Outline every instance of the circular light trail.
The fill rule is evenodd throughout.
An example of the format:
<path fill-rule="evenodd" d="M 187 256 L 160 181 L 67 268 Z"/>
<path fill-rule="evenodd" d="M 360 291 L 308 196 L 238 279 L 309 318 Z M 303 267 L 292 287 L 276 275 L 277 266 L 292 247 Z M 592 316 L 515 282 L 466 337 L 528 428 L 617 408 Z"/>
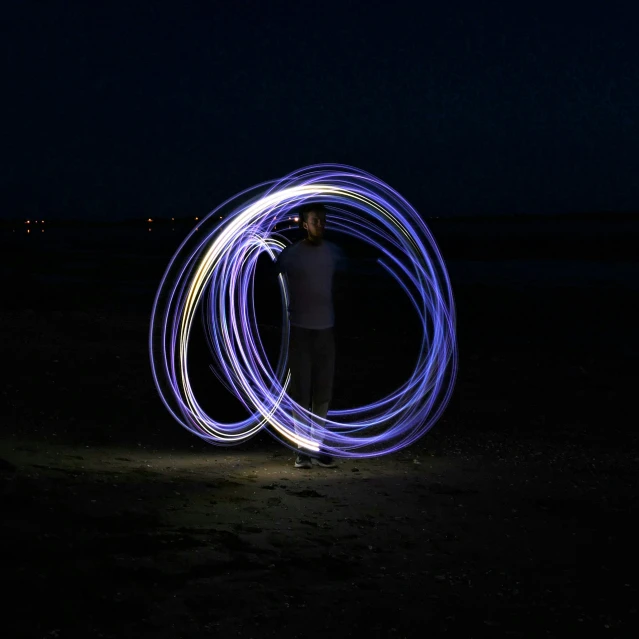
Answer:
<path fill-rule="evenodd" d="M 161 281 L 153 307 L 149 340 L 151 363 L 155 384 L 167 409 L 182 426 L 212 444 L 233 445 L 246 441 L 264 428 L 290 448 L 300 447 L 341 457 L 381 456 L 409 445 L 433 427 L 451 398 L 457 367 L 454 302 L 450 283 L 441 254 L 428 228 L 412 206 L 391 187 L 370 174 L 349 166 L 322 164 L 301 169 L 280 180 L 259 185 L 232 197 L 201 220 L 175 253 Z M 401 386 L 374 403 L 345 410 L 331 410 L 323 427 L 316 425 L 312 412 L 294 402 L 286 393 L 290 377 L 287 367 L 289 325 L 283 321 L 281 350 L 274 368 L 269 362 L 259 334 L 254 301 L 254 279 L 258 258 L 265 255 L 274 260 L 290 241 L 275 228 L 289 223 L 297 208 L 307 202 L 322 203 L 329 209 L 331 229 L 373 245 L 381 256 L 379 263 L 405 291 L 417 315 L 423 332 L 413 372 Z M 204 327 L 213 361 L 211 368 L 223 385 L 245 405 L 248 415 L 244 420 L 224 424 L 205 412 L 194 393 L 188 371 L 190 338 L 196 317 L 204 317 Z M 285 276 L 278 275 L 283 317 L 287 318 L 288 292 Z"/>

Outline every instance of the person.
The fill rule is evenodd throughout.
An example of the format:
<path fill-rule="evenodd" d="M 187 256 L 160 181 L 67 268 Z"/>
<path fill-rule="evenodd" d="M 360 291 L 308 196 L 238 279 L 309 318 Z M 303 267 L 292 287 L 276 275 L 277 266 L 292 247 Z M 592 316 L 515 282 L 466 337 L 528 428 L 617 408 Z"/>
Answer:
<path fill-rule="evenodd" d="M 332 397 L 335 362 L 334 313 L 332 284 L 334 274 L 342 257 L 340 248 L 324 239 L 326 223 L 326 207 L 321 204 L 306 204 L 299 209 L 299 224 L 306 234 L 305 238 L 287 247 L 281 252 L 277 262 L 278 272 L 286 275 L 288 281 L 290 330 L 288 359 L 291 378 L 289 388 L 289 396 L 301 406 L 310 408 L 315 417 L 315 423 L 320 427 L 324 425 Z M 295 461 L 295 468 L 309 469 L 315 463 L 321 466 L 331 468 L 336 466 L 334 458 L 320 449 L 320 453 L 314 453 L 300 448 Z M 294 414 L 294 420 L 304 420 L 304 415 Z"/>

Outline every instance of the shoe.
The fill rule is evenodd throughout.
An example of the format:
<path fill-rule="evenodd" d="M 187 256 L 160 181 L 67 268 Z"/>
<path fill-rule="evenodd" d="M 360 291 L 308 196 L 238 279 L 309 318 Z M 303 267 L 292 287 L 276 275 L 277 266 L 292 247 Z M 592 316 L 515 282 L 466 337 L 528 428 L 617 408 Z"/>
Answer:
<path fill-rule="evenodd" d="M 333 457 L 327 454 L 321 454 L 315 460 L 319 466 L 326 468 L 335 468 L 337 465 Z"/>
<path fill-rule="evenodd" d="M 311 457 L 309 455 L 298 453 L 295 462 L 295 468 L 310 469 L 312 465 Z"/>

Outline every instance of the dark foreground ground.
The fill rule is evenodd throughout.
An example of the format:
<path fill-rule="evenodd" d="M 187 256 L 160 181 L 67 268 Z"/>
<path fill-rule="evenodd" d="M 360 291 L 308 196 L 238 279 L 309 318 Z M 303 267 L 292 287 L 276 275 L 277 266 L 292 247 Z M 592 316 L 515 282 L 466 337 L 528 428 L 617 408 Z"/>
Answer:
<path fill-rule="evenodd" d="M 239 448 L 221 449 L 205 445 L 172 422 L 158 398 L 150 378 L 146 343 L 150 300 L 148 293 L 34 279 L 16 268 L 0 323 L 5 381 L 1 406 L 2 545 L 4 585 L 2 637 L 291 637 L 324 636 L 423 637 L 569 637 L 588 632 L 610 637 L 635 636 L 638 585 L 635 559 L 638 453 L 635 412 L 627 410 L 636 387 L 629 290 L 591 285 L 570 288 L 457 286 L 461 367 L 454 397 L 442 420 L 419 443 L 393 456 L 344 462 L 335 470 L 295 471 L 292 453 L 264 434 Z M 366 323 L 342 322 L 338 402 L 376 392 L 393 370 L 405 371 L 412 343 L 410 331 L 392 329 L 405 325 L 388 305 Z M 52 260 L 48 272 L 59 272 L 63 262 Z"/>

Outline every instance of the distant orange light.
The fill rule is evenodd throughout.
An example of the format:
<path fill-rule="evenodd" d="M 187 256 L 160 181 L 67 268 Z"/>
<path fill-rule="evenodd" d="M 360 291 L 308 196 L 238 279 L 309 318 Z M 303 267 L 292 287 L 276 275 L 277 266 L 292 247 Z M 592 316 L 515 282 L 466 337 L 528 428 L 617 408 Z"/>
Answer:
<path fill-rule="evenodd" d="M 24 223 L 29 224 L 30 224 L 30 220 L 28 220 Z"/>
<path fill-rule="evenodd" d="M 295 217 L 294 220 L 295 222 L 299 222 L 299 218 L 297 217 Z"/>
<path fill-rule="evenodd" d="M 195 217 L 195 221 L 198 221 L 200 219 L 197 217 Z"/>
<path fill-rule="evenodd" d="M 153 222 L 154 221 L 150 218 L 149 217 L 147 221 L 149 222 Z"/>
<path fill-rule="evenodd" d="M 27 233 L 30 233 L 30 229 L 29 230 L 28 228 Z"/>
<path fill-rule="evenodd" d="M 174 218 L 170 218 L 172 219 L 173 222 L 174 220 Z"/>

